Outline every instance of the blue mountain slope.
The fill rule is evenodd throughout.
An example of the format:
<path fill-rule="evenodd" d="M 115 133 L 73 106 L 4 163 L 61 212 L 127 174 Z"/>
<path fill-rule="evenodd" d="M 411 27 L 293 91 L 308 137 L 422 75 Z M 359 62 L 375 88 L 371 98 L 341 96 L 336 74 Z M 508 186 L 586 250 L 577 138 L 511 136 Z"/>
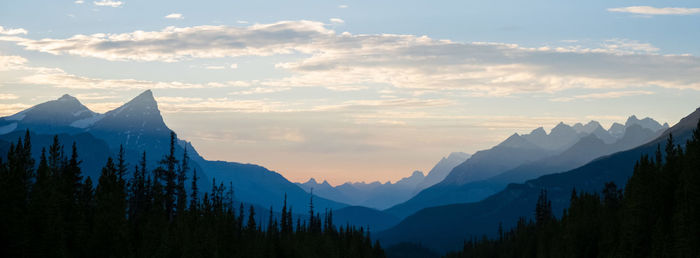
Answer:
<path fill-rule="evenodd" d="M 382 211 L 361 206 L 350 206 L 336 210 L 333 210 L 333 220 L 335 225 L 339 226 L 348 224 L 358 226 L 369 227 L 371 232 L 378 232 L 394 226 L 399 222 L 399 218 L 396 217 Z"/>
<path fill-rule="evenodd" d="M 503 190 L 479 202 L 441 206 L 423 209 L 408 217 L 394 227 L 378 234 L 379 238 L 385 246 L 406 241 L 419 242 L 429 247 L 444 251 L 455 250 L 461 247 L 464 240 L 471 237 L 485 235 L 495 235 L 500 221 L 505 229 L 514 225 L 519 217 L 532 217 L 537 198 L 541 189 L 547 189 L 555 213 L 559 215 L 568 205 L 572 190 L 591 192 L 599 192 L 606 182 L 614 181 L 618 186 L 624 186 L 631 175 L 634 164 L 642 154 L 652 154 L 659 144 L 663 149 L 669 133 L 673 133 L 676 143 L 683 143 L 690 137 L 700 118 L 700 109 L 698 109 L 657 138 L 644 145 L 597 159 L 581 167 L 562 173 L 548 175 L 519 184 L 510 184 Z"/>

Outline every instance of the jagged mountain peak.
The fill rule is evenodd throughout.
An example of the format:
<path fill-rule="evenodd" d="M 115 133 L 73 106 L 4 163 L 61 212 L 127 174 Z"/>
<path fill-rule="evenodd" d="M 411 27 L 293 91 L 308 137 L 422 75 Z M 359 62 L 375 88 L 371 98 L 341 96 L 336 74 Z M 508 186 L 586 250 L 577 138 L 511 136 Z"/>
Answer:
<path fill-rule="evenodd" d="M 639 125 L 644 128 L 649 129 L 655 132 L 664 129 L 668 128 L 667 124 L 663 125 L 658 122 L 650 117 L 646 117 L 642 119 L 638 119 L 637 116 L 633 115 L 626 120 L 625 127 L 629 127 L 633 125 Z"/>
<path fill-rule="evenodd" d="M 78 99 L 68 94 L 65 94 L 56 100 L 58 101 L 65 102 L 70 102 L 68 101 L 75 102 L 79 102 Z"/>
<path fill-rule="evenodd" d="M 424 177 L 424 173 L 422 171 L 418 170 L 417 170 L 413 172 L 411 176 L 412 177 Z"/>
<path fill-rule="evenodd" d="M 603 128 L 602 127 L 598 121 L 592 120 L 590 121 L 584 125 L 581 123 L 577 123 L 572 127 L 576 132 L 581 133 L 589 134 L 594 132 L 600 128 L 601 129 Z"/>
<path fill-rule="evenodd" d="M 539 127 L 531 131 L 530 135 L 535 136 L 546 136 L 547 134 L 543 127 Z"/>
<path fill-rule="evenodd" d="M 562 132 L 565 132 L 572 131 L 572 127 L 568 125 L 563 122 L 560 122 L 550 131 L 550 135 Z"/>

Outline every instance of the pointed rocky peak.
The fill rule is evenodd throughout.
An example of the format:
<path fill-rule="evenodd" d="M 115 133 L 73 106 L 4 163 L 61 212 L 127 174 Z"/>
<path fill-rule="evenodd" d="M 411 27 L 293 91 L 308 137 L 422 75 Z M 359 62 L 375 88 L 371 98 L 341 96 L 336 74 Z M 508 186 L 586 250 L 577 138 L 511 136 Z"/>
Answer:
<path fill-rule="evenodd" d="M 655 132 L 666 128 L 658 122 L 653 119 L 649 117 L 646 117 L 640 120 L 636 116 L 632 115 L 634 116 L 629 117 L 625 124 L 626 127 L 629 127 L 633 125 L 639 125 L 644 128 L 649 129 Z"/>
<path fill-rule="evenodd" d="M 667 129 L 670 127 L 668 123 L 666 121 L 662 126 Z"/>
<path fill-rule="evenodd" d="M 575 124 L 572 128 L 577 132 L 580 133 L 588 134 L 592 133 L 598 129 L 602 129 L 602 127 L 599 122 L 592 120 L 585 125 L 584 125 L 580 123 Z"/>
<path fill-rule="evenodd" d="M 332 187 L 327 180 L 324 180 L 321 184 L 322 186 L 327 187 Z"/>
<path fill-rule="evenodd" d="M 57 99 L 57 101 L 64 102 L 77 102 L 79 103 L 78 99 L 68 94 L 64 94 L 64 95 Z"/>
<path fill-rule="evenodd" d="M 625 130 L 625 126 L 619 123 L 616 122 L 611 125 L 611 126 L 608 130 L 608 131 L 613 137 L 620 138 L 624 135 Z"/>
<path fill-rule="evenodd" d="M 115 110 L 119 113 L 125 109 L 131 109 L 131 111 L 137 110 L 142 112 L 145 114 L 156 113 L 160 113 L 158 109 L 157 103 L 151 91 L 152 90 L 146 90 L 125 104 Z"/>
<path fill-rule="evenodd" d="M 149 133 L 168 134 L 169 130 L 164 122 L 153 94 L 150 90 L 146 90 L 128 102 L 118 108 L 106 113 L 104 118 L 94 124 L 94 129 L 113 131 L 123 131 Z"/>
<path fill-rule="evenodd" d="M 574 131 L 572 127 L 562 122 L 560 122 L 551 130 L 550 135 L 551 135 L 564 132 L 569 132 Z"/>
<path fill-rule="evenodd" d="M 546 136 L 547 134 L 543 127 L 539 127 L 531 131 L 530 135 L 535 136 Z"/>
<path fill-rule="evenodd" d="M 311 184 L 316 185 L 318 184 L 316 180 L 314 179 L 316 178 L 311 178 L 305 183 L 303 184 Z"/>
<path fill-rule="evenodd" d="M 630 126 L 635 123 L 639 122 L 639 119 L 635 116 L 637 115 L 633 115 L 631 116 L 627 119 L 627 120 L 625 124 L 625 126 Z"/>
<path fill-rule="evenodd" d="M 410 177 L 413 178 L 422 178 L 424 177 L 424 173 L 421 171 L 418 170 L 414 171 Z"/>

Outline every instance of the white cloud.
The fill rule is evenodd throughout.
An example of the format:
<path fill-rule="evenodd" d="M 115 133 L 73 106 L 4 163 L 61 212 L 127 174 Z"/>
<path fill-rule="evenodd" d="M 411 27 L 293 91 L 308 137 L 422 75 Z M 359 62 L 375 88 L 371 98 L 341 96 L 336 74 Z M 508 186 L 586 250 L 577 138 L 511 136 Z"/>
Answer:
<path fill-rule="evenodd" d="M 649 15 L 689 15 L 696 14 L 700 13 L 700 8 L 685 8 L 671 7 L 659 8 L 648 6 L 628 6 L 630 7 L 608 8 L 607 11 L 612 12 L 630 13 L 634 14 Z"/>
<path fill-rule="evenodd" d="M 73 2 L 76 4 L 83 4 L 84 2 L 84 0 L 77 0 Z"/>
<path fill-rule="evenodd" d="M 19 56 L 8 56 L 0 55 L 0 71 L 6 71 L 24 69 L 27 62 L 28 61 L 24 58 Z"/>
<path fill-rule="evenodd" d="M 13 94 L 0 93 L 0 100 L 12 100 L 20 98 L 17 95 Z"/>
<path fill-rule="evenodd" d="M 124 3 L 120 1 L 102 0 L 100 1 L 93 1 L 93 4 L 97 6 L 115 7 L 119 7 L 123 5 Z"/>
<path fill-rule="evenodd" d="M 0 27 L 0 34 L 5 35 L 18 35 L 22 34 L 24 35 L 28 34 L 28 31 L 22 28 L 17 28 L 13 29 L 7 28 L 7 29 L 1 26 Z"/>
<path fill-rule="evenodd" d="M 338 8 L 344 9 L 350 7 L 347 5 L 339 5 Z"/>
<path fill-rule="evenodd" d="M 243 20 L 242 20 L 235 21 L 239 24 L 247 24 L 250 22 Z"/>
<path fill-rule="evenodd" d="M 172 13 L 167 15 L 163 18 L 170 19 L 184 19 L 183 15 L 179 13 Z"/>
<path fill-rule="evenodd" d="M 203 68 L 210 70 L 221 70 L 225 69 L 225 66 L 209 65 L 210 66 L 206 66 Z"/>
<path fill-rule="evenodd" d="M 337 33 L 321 22 L 305 21 L 284 21 L 270 24 L 256 24 L 245 27 L 224 26 L 168 27 L 160 31 L 139 31 L 117 34 L 76 35 L 66 39 L 43 39 L 37 40 L 14 37 L 0 40 L 13 41 L 27 49 L 59 55 L 66 54 L 120 61 L 158 61 L 173 62 L 195 58 L 213 58 L 302 54 L 298 59 L 274 65 L 288 73 L 286 77 L 247 83 L 260 87 L 324 87 L 335 90 L 358 90 L 373 85 L 396 87 L 416 93 L 451 90 L 461 91 L 470 96 L 500 96 L 532 92 L 551 93 L 574 88 L 596 88 L 617 89 L 653 85 L 670 88 L 700 89 L 700 58 L 692 56 L 658 55 L 658 48 L 646 43 L 622 39 L 613 39 L 600 43 L 598 47 L 573 46 L 528 48 L 513 44 L 482 42 L 465 43 L 434 39 L 424 36 L 387 34 L 363 34 Z"/>
<path fill-rule="evenodd" d="M 343 20 L 339 18 L 333 18 L 329 19 L 331 23 L 340 24 L 344 23 L 344 20 Z"/>
<path fill-rule="evenodd" d="M 631 96 L 647 95 L 651 95 L 656 94 L 652 91 L 631 90 L 627 91 L 614 91 L 599 93 L 594 93 L 564 97 L 554 98 L 550 101 L 559 102 L 569 102 L 575 100 L 582 100 L 605 99 L 612 99 Z"/>

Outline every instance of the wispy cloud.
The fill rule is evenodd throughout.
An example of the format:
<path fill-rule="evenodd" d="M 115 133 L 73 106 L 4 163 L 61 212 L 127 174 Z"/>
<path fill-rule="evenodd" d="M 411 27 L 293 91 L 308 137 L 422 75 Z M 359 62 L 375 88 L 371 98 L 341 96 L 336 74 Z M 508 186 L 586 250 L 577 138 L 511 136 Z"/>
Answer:
<path fill-rule="evenodd" d="M 1 26 L 0 27 L 0 34 L 5 35 L 20 35 L 20 34 L 24 35 L 28 34 L 28 31 L 22 28 L 13 28 L 15 29 L 9 28 L 5 28 Z"/>
<path fill-rule="evenodd" d="M 94 1 L 93 4 L 97 6 L 115 7 L 119 7 L 123 5 L 124 3 L 120 1 L 102 0 L 100 1 Z"/>
<path fill-rule="evenodd" d="M 656 94 L 652 91 L 631 90 L 629 91 L 614 91 L 599 93 L 595 93 L 579 95 L 564 97 L 554 98 L 550 101 L 559 102 L 567 102 L 575 100 L 583 100 L 606 99 L 612 99 L 631 96 L 647 95 L 651 95 Z"/>
<path fill-rule="evenodd" d="M 12 100 L 17 99 L 20 97 L 14 94 L 0 93 L 0 100 Z"/>
<path fill-rule="evenodd" d="M 691 8 L 669 7 L 660 8 L 648 6 L 628 6 L 630 7 L 608 8 L 607 11 L 612 12 L 630 13 L 634 14 L 647 15 L 689 15 L 696 14 L 700 13 L 700 8 Z"/>
<path fill-rule="evenodd" d="M 343 20 L 339 18 L 333 18 L 329 19 L 331 23 L 340 24 L 344 23 L 344 20 Z"/>
<path fill-rule="evenodd" d="M 77 0 L 73 2 L 76 4 L 83 4 L 84 2 L 84 0 Z"/>
<path fill-rule="evenodd" d="M 338 8 L 344 9 L 350 7 L 347 5 L 339 5 Z"/>
<path fill-rule="evenodd" d="M 179 13 L 172 13 L 167 15 L 163 18 L 170 19 L 184 19 L 183 15 Z"/>
<path fill-rule="evenodd" d="M 700 58 L 694 56 L 660 55 L 652 44 L 622 39 L 614 39 L 602 42 L 596 47 L 567 46 L 530 48 L 512 44 L 485 42 L 464 43 L 413 35 L 336 33 L 321 22 L 307 21 L 284 21 L 270 24 L 256 24 L 245 27 L 225 26 L 168 27 L 160 31 L 136 31 L 131 33 L 111 34 L 76 35 L 66 39 L 43 39 L 37 40 L 15 37 L 0 40 L 13 41 L 27 49 L 59 55 L 66 54 L 118 61 L 155 61 L 176 62 L 188 59 L 305 54 L 295 59 L 274 66 L 289 73 L 287 77 L 250 82 L 256 86 L 275 87 L 323 87 L 335 90 L 356 90 L 366 88 L 370 85 L 390 86 L 416 92 L 447 91 L 463 91 L 470 96 L 499 96 L 536 92 L 551 93 L 573 88 L 614 89 L 651 85 L 672 88 L 700 90 Z"/>
<path fill-rule="evenodd" d="M 3 104 L 0 103 L 0 116 L 4 116 L 11 115 L 31 107 L 31 105 L 21 103 Z"/>

